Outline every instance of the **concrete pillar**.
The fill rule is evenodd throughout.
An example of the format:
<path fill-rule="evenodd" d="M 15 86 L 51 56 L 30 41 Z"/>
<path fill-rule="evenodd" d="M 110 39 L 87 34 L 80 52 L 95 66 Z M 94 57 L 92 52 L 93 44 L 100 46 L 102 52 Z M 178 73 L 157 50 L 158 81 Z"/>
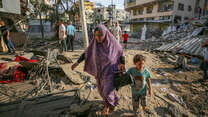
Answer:
<path fill-rule="evenodd" d="M 87 27 L 86 22 L 85 15 L 84 2 L 83 0 L 80 0 L 80 9 L 81 17 L 82 21 L 81 19 L 82 23 L 82 37 L 84 45 L 84 48 L 87 48 L 89 44 L 88 37 Z"/>
<path fill-rule="evenodd" d="M 158 13 L 159 3 L 157 3 L 153 5 L 153 13 Z"/>
<path fill-rule="evenodd" d="M 143 15 L 146 15 L 147 13 L 147 7 L 144 7 Z M 146 18 L 144 18 L 144 21 L 146 21 Z"/>

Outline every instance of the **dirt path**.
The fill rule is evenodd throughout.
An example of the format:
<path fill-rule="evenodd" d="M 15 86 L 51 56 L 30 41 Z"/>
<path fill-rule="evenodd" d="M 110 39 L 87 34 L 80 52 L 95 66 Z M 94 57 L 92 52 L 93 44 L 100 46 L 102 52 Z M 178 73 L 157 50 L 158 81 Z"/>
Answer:
<path fill-rule="evenodd" d="M 207 86 L 199 81 L 202 77 L 202 74 L 197 67 L 191 67 L 191 71 L 180 71 L 174 70 L 174 65 L 165 59 L 161 59 L 161 56 L 164 57 L 164 55 L 152 54 L 148 52 L 136 50 L 125 50 L 126 58 L 126 68 L 130 68 L 133 64 L 133 56 L 136 54 L 141 54 L 147 57 L 146 63 L 146 67 L 151 71 L 153 88 L 154 95 L 152 97 L 148 97 L 148 101 L 149 103 L 148 108 L 153 112 L 153 116 L 162 116 L 160 117 L 169 116 L 174 116 L 172 115 L 178 116 L 177 113 L 172 112 L 168 109 L 171 104 L 178 106 L 177 109 L 181 110 L 181 113 L 189 113 L 189 111 L 196 115 L 208 115 L 207 113 L 208 109 L 205 106 L 207 102 L 205 102 L 207 97 L 206 90 L 207 90 Z M 119 101 L 119 105 L 116 109 L 115 116 L 130 115 L 132 109 L 131 98 L 131 92 L 130 85 L 122 88 L 118 91 Z M 181 104 L 172 101 L 166 96 L 171 93 L 178 96 L 182 98 L 187 108 L 186 110 Z M 92 92 L 88 100 L 102 99 L 98 94 L 97 89 Z M 75 62 L 79 56 L 83 52 L 79 51 L 80 52 L 68 53 L 66 55 L 72 58 Z M 79 71 L 83 71 L 83 63 L 75 70 Z M 203 110 L 196 109 L 199 105 Z M 199 104 L 195 102 L 197 100 Z M 189 116 L 195 116 L 190 114 Z M 91 78 L 93 81 L 95 79 Z M 193 94 L 193 90 L 194 92 L 196 94 Z"/>

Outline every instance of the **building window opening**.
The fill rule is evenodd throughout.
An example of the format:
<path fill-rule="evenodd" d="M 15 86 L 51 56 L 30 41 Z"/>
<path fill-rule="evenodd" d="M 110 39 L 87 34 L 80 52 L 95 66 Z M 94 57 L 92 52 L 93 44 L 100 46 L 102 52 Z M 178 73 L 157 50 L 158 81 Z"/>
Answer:
<path fill-rule="evenodd" d="M 180 3 L 178 5 L 178 10 L 184 11 L 184 4 Z"/>
<path fill-rule="evenodd" d="M 152 17 L 150 17 L 145 20 L 150 21 L 154 20 L 154 18 Z"/>
<path fill-rule="evenodd" d="M 135 2 L 137 1 L 135 0 L 128 0 L 128 3 Z"/>
<path fill-rule="evenodd" d="M 188 11 L 191 12 L 192 10 L 192 8 L 189 4 L 188 9 Z"/>
<path fill-rule="evenodd" d="M 137 11 L 135 10 L 133 10 L 133 15 L 135 16 Z"/>
<path fill-rule="evenodd" d="M 164 3 L 159 3 L 158 12 L 166 12 L 174 10 L 173 9 L 173 5 L 174 7 L 173 2 L 166 2 Z"/>
<path fill-rule="evenodd" d="M 182 17 L 180 16 L 175 16 L 174 21 L 174 23 L 180 23 L 182 19 Z"/>
<path fill-rule="evenodd" d="M 147 14 L 151 14 L 153 10 L 153 6 L 151 6 L 147 8 Z"/>
<path fill-rule="evenodd" d="M 144 18 L 139 18 L 138 21 L 144 21 Z"/>
<path fill-rule="evenodd" d="M 172 16 L 160 16 L 159 20 L 170 20 Z"/>
<path fill-rule="evenodd" d="M 3 8 L 3 2 L 4 1 L 0 0 L 0 8 Z"/>
<path fill-rule="evenodd" d="M 186 21 L 190 19 L 187 17 L 185 17 L 184 20 L 186 20 Z"/>
<path fill-rule="evenodd" d="M 138 14 L 141 15 L 143 14 L 143 8 L 139 8 L 141 9 L 138 9 Z"/>

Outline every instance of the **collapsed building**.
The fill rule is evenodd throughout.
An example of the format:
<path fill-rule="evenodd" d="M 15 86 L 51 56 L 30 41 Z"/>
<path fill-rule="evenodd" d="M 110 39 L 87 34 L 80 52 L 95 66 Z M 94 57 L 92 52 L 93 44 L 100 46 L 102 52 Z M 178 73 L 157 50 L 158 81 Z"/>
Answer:
<path fill-rule="evenodd" d="M 207 17 L 203 17 L 202 19 L 193 21 L 189 24 L 185 26 L 184 26 L 179 30 L 177 30 L 168 34 L 165 35 L 161 38 L 165 41 L 170 40 L 172 40 L 172 42 L 163 44 L 163 45 L 155 49 L 155 50 L 159 51 L 174 52 L 172 53 L 186 54 L 191 56 L 202 57 L 202 51 L 201 44 L 208 39 L 207 37 L 208 21 Z"/>
<path fill-rule="evenodd" d="M 183 23 L 184 23 L 195 17 L 204 16 L 202 15 L 207 15 L 207 11 L 208 1 L 206 0 L 180 0 L 147 0 L 149 1 L 143 0 L 125 0 L 125 10 L 129 12 L 131 17 L 130 18 L 130 22 L 131 31 L 136 32 L 144 26 L 144 24 L 145 24 L 152 29 L 158 29 L 163 30 L 168 26 L 172 24 Z"/>

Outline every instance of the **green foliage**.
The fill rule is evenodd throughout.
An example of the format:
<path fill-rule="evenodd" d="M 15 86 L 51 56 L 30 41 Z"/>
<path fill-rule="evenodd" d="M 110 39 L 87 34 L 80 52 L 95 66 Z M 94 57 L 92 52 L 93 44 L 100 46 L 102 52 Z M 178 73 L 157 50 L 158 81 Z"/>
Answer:
<path fill-rule="evenodd" d="M 55 0 L 55 1 L 51 6 L 45 5 L 43 0 L 30 0 L 30 1 L 34 7 L 34 13 L 30 16 L 32 20 L 33 19 L 39 15 L 40 13 L 45 15 L 46 17 L 45 21 L 49 21 L 53 24 L 57 22 L 60 18 L 68 20 L 65 15 L 68 15 L 71 20 L 73 20 L 75 15 L 78 14 L 79 14 L 79 9 L 78 5 L 75 4 L 75 0 Z"/>

